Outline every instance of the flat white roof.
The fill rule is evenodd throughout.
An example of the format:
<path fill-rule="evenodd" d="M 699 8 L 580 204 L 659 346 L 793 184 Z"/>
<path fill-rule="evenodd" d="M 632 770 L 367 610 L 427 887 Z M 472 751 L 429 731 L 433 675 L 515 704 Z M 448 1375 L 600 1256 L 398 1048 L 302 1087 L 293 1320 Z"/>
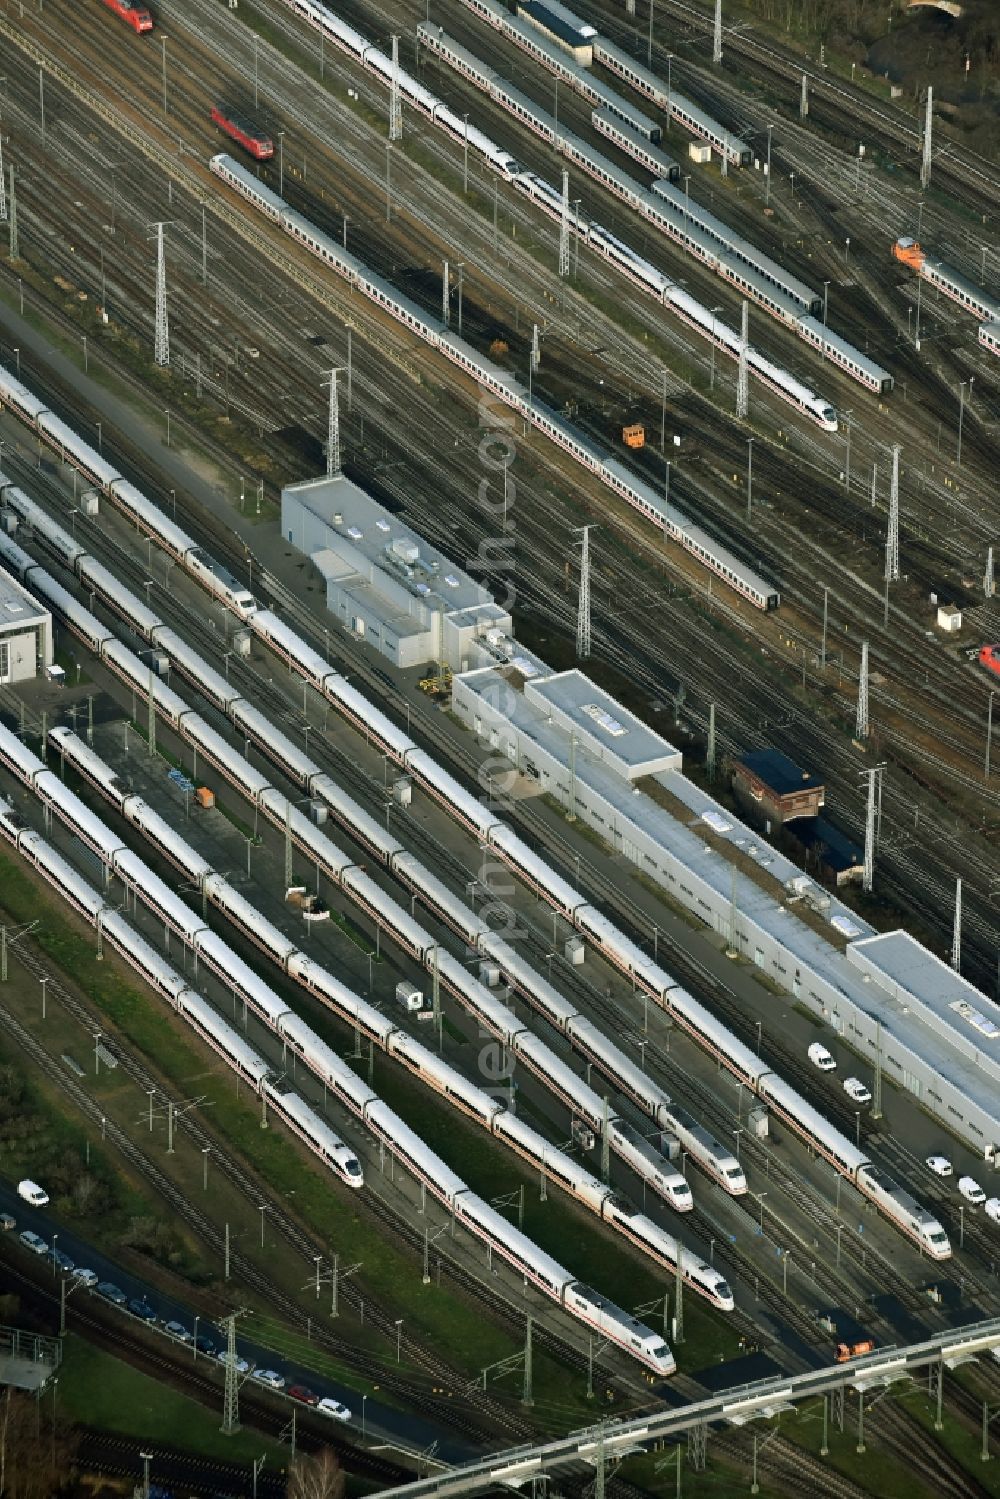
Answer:
<path fill-rule="evenodd" d="M 48 611 L 10 574 L 0 567 L 0 632 L 6 633 L 20 629 L 33 627 L 40 621 L 48 617 Z"/>
<path fill-rule="evenodd" d="M 679 751 L 577 668 L 532 681 L 525 688 L 525 695 L 543 710 L 548 704 L 569 717 L 576 728 L 577 736 L 595 744 L 602 751 L 608 752 L 639 772 L 646 766 L 659 770 L 663 761 L 677 756 Z"/>
<path fill-rule="evenodd" d="M 388 576 L 414 596 L 427 599 L 433 594 L 447 614 L 493 601 L 490 594 L 467 573 L 429 543 L 404 520 L 342 474 L 331 477 L 325 476 L 285 487 L 282 493 L 283 503 L 297 503 L 329 527 L 329 546 L 336 546 L 343 556 L 352 560 L 359 572 L 368 567 Z"/>
<path fill-rule="evenodd" d="M 934 1030 L 943 1035 L 993 1073 L 1000 1084 L 1000 1006 L 903 929 L 867 937 L 848 948 L 848 960 L 895 999 L 908 1012 L 917 1015 Z"/>

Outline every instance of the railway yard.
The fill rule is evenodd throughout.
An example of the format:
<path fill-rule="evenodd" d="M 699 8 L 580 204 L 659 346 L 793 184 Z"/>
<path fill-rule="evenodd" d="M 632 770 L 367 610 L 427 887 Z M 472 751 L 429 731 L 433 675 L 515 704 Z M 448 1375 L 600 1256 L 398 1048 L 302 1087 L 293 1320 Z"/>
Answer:
<path fill-rule="evenodd" d="M 994 583 L 1000 407 L 1000 168 L 879 80 L 807 55 L 723 3 L 713 62 L 713 9 L 681 0 L 518 0 L 87 0 L 75 8 L 2 0 L 0 97 L 0 1075 L 17 1063 L 39 1107 L 133 1213 L 172 1225 L 173 1258 L 137 1254 L 123 1211 L 90 1220 L 71 1190 L 49 1197 L 30 1129 L 0 1144 L 4 1285 L 37 1332 L 70 1331 L 61 1382 L 83 1341 L 267 1444 L 265 1493 L 322 1446 L 335 1450 L 352 1493 L 592 1495 L 995 1495 L 1000 1381 L 999 791 L 993 742 L 1000 614 Z M 193 1494 L 250 1493 L 235 1454 L 123 1414 L 110 1431 L 85 1415 L 78 1467 Z M 766 750 L 819 790 L 815 857 L 739 777 Z M 51 623 L 17 636 L 27 606 Z M 837 837 L 851 854 L 830 884 Z"/>

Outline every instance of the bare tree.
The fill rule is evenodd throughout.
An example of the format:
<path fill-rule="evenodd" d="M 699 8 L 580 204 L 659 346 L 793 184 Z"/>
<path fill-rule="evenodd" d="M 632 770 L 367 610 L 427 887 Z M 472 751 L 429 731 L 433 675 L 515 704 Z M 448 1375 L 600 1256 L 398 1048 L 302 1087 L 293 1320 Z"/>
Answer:
<path fill-rule="evenodd" d="M 288 1499 L 343 1499 L 346 1492 L 346 1480 L 339 1461 L 335 1454 L 329 1449 L 322 1449 L 316 1455 L 299 1457 L 289 1470 L 287 1490 Z"/>
<path fill-rule="evenodd" d="M 49 1499 L 67 1479 L 75 1455 L 78 1437 L 75 1429 L 56 1412 L 47 1419 L 40 1401 L 49 1404 L 46 1395 L 32 1396 L 18 1393 L 9 1388 L 3 1394 L 0 1418 L 0 1496 L 4 1499 Z"/>

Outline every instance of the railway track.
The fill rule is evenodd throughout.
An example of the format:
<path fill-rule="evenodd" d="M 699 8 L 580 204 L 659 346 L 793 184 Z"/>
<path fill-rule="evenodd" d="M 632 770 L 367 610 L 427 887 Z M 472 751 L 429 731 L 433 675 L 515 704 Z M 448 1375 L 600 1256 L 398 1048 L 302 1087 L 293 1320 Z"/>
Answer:
<path fill-rule="evenodd" d="M 393 1365 L 311 1320 L 282 1288 L 238 1249 L 230 1251 L 233 1271 L 291 1326 L 303 1329 L 321 1346 L 337 1354 L 360 1373 L 387 1388 L 407 1404 L 440 1420 L 440 1404 L 434 1397 L 435 1387 L 462 1391 L 453 1404 L 457 1426 L 470 1434 L 502 1431 L 513 1437 L 527 1435 L 531 1428 L 514 1412 L 507 1413 L 493 1398 L 477 1394 L 449 1364 L 408 1335 L 401 1341 L 408 1357 L 422 1373 L 419 1381 L 393 1370 Z M 214 1225 L 113 1121 L 105 1122 L 106 1137 L 171 1206 L 199 1238 L 221 1255 L 221 1241 Z M 101 1106 L 72 1078 L 55 1067 L 37 1040 L 7 1011 L 0 1008 L 0 1023 L 58 1085 L 84 1117 L 101 1126 Z M 190 1112 L 177 1119 L 197 1150 L 210 1147 L 216 1166 L 248 1200 L 258 1206 L 262 1188 Z M 456 1284 L 492 1309 L 509 1316 L 511 1307 L 503 1293 L 470 1274 L 443 1243 L 435 1250 Z M 370 1183 L 365 1205 L 395 1237 L 422 1251 L 423 1238 Z M 317 1245 L 289 1214 L 286 1202 L 272 1204 L 272 1227 L 301 1255 L 304 1265 L 314 1263 Z M 55 976 L 48 976 L 48 992 L 91 1034 L 105 1022 L 103 1017 L 80 1001 Z M 126 1048 L 120 1048 L 120 1063 L 142 1091 L 163 1091 L 159 1080 Z M 385 1309 L 365 1295 L 364 1317 L 394 1343 L 398 1330 Z M 40 978 L 47 968 L 32 948 L 19 944 L 18 954 L 28 971 Z M 345 1301 L 357 1310 L 363 1292 L 347 1280 L 340 1291 Z M 539 1339 L 558 1356 L 562 1345 L 540 1326 Z"/>
<path fill-rule="evenodd" d="M 218 1380 L 208 1377 L 209 1360 L 195 1361 L 164 1340 L 154 1340 L 132 1330 L 131 1325 L 94 1297 L 84 1302 L 67 1299 L 66 1321 L 79 1335 L 110 1350 L 127 1363 L 199 1400 L 202 1405 L 217 1407 L 222 1397 Z M 340 1433 L 323 1428 L 307 1409 L 298 1410 L 297 1444 L 309 1451 L 321 1446 L 332 1446 L 356 1474 L 381 1483 L 404 1482 L 413 1475 L 413 1468 L 392 1461 L 383 1453 L 344 1441 Z M 158 1458 L 177 1463 L 178 1474 L 197 1487 L 199 1473 L 220 1477 L 232 1474 L 228 1465 L 132 1441 L 106 1432 L 90 1433 L 85 1430 L 77 1467 L 86 1462 L 90 1443 L 109 1460 L 105 1472 L 136 1472 L 126 1466 L 126 1456 L 140 1446 Z M 240 1386 L 240 1414 L 256 1428 L 278 1440 L 288 1440 L 289 1413 L 247 1382 Z M 35 1279 L 4 1249 L 4 1273 L 9 1282 L 23 1287 L 22 1295 L 38 1306 L 53 1327 L 59 1318 L 59 1297 L 40 1280 Z M 284 1479 L 275 1478 L 281 1495 L 285 1494 Z M 154 1473 L 162 1480 L 165 1471 L 157 1466 Z M 238 1476 L 245 1485 L 245 1470 Z"/>

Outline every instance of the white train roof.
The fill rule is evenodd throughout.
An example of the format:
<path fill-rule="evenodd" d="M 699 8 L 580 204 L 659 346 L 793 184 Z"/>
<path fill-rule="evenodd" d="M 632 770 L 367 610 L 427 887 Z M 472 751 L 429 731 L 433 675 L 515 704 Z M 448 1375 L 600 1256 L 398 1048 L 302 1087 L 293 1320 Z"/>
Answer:
<path fill-rule="evenodd" d="M 258 1085 L 270 1072 L 268 1065 L 240 1035 L 199 995 L 188 989 L 181 995 L 178 1006 L 182 1013 L 188 1013 Z"/>
<path fill-rule="evenodd" d="M 97 451 L 81 440 L 74 428 L 50 411 L 44 411 L 37 419 L 39 428 L 70 457 L 82 462 L 99 483 L 109 485 L 120 476 L 116 467 L 105 460 Z"/>

